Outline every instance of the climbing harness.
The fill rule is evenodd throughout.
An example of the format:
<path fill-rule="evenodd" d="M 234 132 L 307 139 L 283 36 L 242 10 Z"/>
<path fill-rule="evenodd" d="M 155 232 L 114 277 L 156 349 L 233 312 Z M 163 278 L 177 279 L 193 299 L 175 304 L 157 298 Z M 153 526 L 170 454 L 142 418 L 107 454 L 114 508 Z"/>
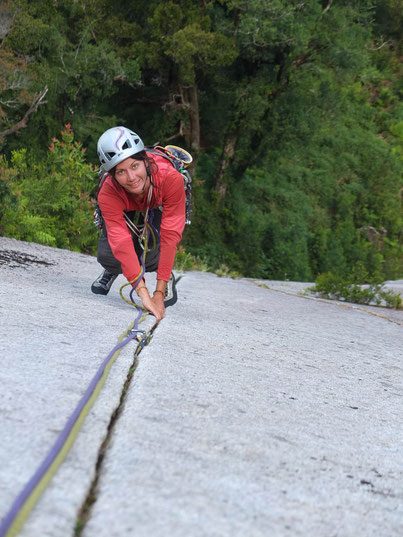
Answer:
<path fill-rule="evenodd" d="M 137 236 L 141 247 L 144 251 L 144 247 L 142 243 L 145 234 L 147 229 L 148 223 L 149 212 L 151 201 L 153 190 L 153 186 L 151 182 L 148 193 L 147 200 L 147 206 L 143 220 L 144 222 L 142 229 L 138 228 L 131 220 L 128 215 L 124 211 L 123 215 L 125 219 L 127 225 L 129 229 L 133 234 Z"/>

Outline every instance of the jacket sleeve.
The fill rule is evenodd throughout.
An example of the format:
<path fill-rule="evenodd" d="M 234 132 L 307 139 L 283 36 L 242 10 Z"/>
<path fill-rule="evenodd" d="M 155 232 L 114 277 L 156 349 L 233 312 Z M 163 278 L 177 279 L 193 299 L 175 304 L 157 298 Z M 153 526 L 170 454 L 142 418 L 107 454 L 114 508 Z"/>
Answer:
<path fill-rule="evenodd" d="M 98 200 L 105 223 L 108 237 L 108 241 L 111 247 L 113 255 L 120 261 L 122 268 L 123 275 L 130 281 L 134 280 L 140 273 L 140 264 L 136 253 L 134 247 L 130 231 L 128 229 L 123 216 L 123 212 L 126 208 L 124 200 L 106 183 L 98 196 Z"/>
<path fill-rule="evenodd" d="M 185 224 L 185 194 L 183 176 L 173 168 L 168 172 L 163 184 L 162 191 L 162 205 L 163 209 L 160 232 L 160 255 L 157 273 L 157 278 L 165 281 L 169 280 L 173 268 L 177 246 L 180 242 Z"/>

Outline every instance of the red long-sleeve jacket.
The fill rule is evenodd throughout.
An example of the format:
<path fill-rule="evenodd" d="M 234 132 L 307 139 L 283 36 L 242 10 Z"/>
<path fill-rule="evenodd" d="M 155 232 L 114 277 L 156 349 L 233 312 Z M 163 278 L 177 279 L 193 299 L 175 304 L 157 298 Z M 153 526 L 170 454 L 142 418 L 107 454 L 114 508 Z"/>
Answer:
<path fill-rule="evenodd" d="M 158 171 L 151 176 L 154 186 L 150 205 L 150 209 L 162 206 L 163 210 L 160 231 L 160 254 L 157 275 L 158 279 L 169 281 L 174 262 L 177 246 L 181 239 L 185 223 L 185 194 L 183 177 L 165 158 L 150 154 L 158 167 Z M 98 195 L 98 201 L 106 226 L 108 238 L 113 254 L 121 263 L 123 274 L 130 282 L 140 274 L 140 265 L 132 241 L 132 236 L 123 217 L 123 211 L 145 211 L 147 207 L 147 195 L 141 202 L 135 198 L 122 187 L 109 175 L 105 180 Z"/>

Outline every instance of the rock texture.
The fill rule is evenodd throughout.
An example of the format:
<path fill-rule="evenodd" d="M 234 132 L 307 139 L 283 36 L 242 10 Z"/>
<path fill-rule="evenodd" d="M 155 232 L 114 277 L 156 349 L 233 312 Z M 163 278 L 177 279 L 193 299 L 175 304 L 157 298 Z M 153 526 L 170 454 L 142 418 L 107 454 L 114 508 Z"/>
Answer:
<path fill-rule="evenodd" d="M 179 300 L 158 327 L 150 345 L 143 350 L 98 472 L 96 497 L 83 530 L 83 537 L 282 536 L 401 536 L 403 529 L 403 397 L 402 374 L 403 313 L 376 308 L 362 308 L 299 296 L 301 283 L 261 282 L 220 278 L 206 273 L 186 273 L 178 284 Z M 99 270 L 96 260 L 88 256 L 0 238 L 2 367 L 0 371 L 0 425 L 2 433 L 0 448 L 0 516 L 6 512 L 13 499 L 46 453 L 106 354 L 133 319 L 133 311 L 119 298 L 117 281 L 108 297 L 93 296 L 88 288 Z M 133 359 L 134 345 L 122 351 L 71 452 L 24 526 L 23 537 L 73 536 L 76 517 L 94 478 L 98 452 Z M 1 263 L 5 251 L 21 256 L 20 261 Z M 23 256 L 37 258 L 24 264 Z"/>

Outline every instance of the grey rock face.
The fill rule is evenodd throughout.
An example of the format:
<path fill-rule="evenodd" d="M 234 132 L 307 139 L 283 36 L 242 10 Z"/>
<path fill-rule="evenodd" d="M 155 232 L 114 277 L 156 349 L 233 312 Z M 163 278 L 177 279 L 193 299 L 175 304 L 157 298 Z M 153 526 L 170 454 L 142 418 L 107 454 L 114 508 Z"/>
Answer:
<path fill-rule="evenodd" d="M 82 537 L 283 536 L 400 536 L 403 529 L 403 456 L 402 313 L 361 309 L 298 296 L 300 284 L 264 282 L 273 289 L 262 288 L 250 281 L 219 278 L 211 274 L 187 273 L 178 284 L 179 301 L 160 324 L 150 345 L 143 350 L 99 471 L 96 498 Z M 0 399 L 0 517 L 6 512 L 14 496 L 39 464 L 94 374 L 97 367 L 133 319 L 133 311 L 119 298 L 117 281 L 107 298 L 90 294 L 90 284 L 100 271 L 95 258 L 0 238 L 0 248 L 37 258 L 37 262 L 0 264 L 1 338 L 3 351 Z M 30 516 L 21 534 L 25 537 L 73 535 L 76 516 L 93 479 L 99 450 L 132 362 L 134 346 L 123 350 L 66 460 Z"/>

